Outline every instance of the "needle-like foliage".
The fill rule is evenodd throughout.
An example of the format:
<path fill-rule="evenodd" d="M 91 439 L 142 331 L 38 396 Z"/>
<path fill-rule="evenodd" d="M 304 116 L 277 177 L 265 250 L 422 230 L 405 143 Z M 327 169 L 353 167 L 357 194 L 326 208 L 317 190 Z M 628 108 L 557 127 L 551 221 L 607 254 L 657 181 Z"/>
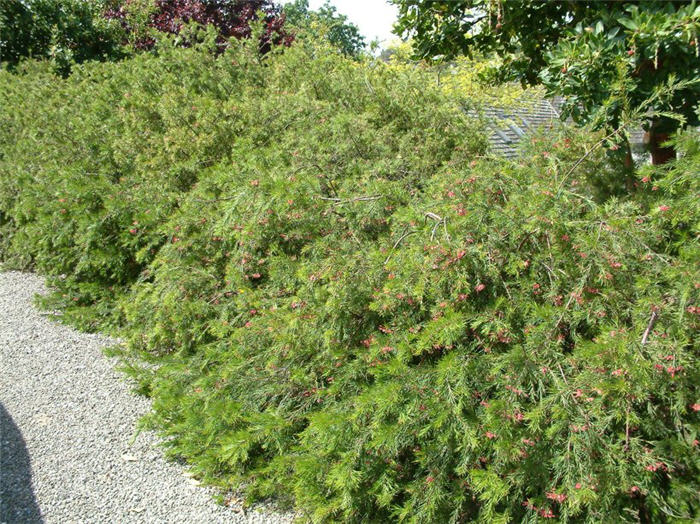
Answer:
<path fill-rule="evenodd" d="M 698 518 L 698 349 L 700 278 L 697 138 L 689 135 L 678 142 L 685 155 L 678 163 L 644 172 L 623 198 L 603 198 L 600 181 L 615 177 L 595 135 L 565 129 L 531 137 L 518 160 L 489 158 L 482 127 L 423 70 L 346 59 L 326 47 L 298 46 L 260 58 L 254 43 L 244 41 L 218 56 L 203 49 L 164 47 L 157 56 L 138 56 L 124 63 L 82 65 L 65 81 L 39 69 L 0 76 L 0 252 L 8 264 L 29 264 L 52 276 L 58 292 L 49 303 L 64 310 L 64 319 L 89 329 L 110 328 L 128 341 L 119 353 L 154 403 L 150 423 L 165 435 L 170 454 L 187 460 L 198 477 L 226 488 L 245 488 L 250 498 L 274 496 L 293 503 L 313 521 L 386 522 L 535 521 L 548 518 L 579 522 L 688 521 Z"/>

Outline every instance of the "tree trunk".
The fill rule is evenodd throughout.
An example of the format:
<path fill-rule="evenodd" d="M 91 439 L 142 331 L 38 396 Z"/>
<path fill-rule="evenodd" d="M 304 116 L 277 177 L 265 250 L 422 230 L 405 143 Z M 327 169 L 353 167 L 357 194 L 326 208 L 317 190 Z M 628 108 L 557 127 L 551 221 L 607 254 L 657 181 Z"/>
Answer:
<path fill-rule="evenodd" d="M 624 138 L 625 150 L 624 148 L 625 157 L 623 163 L 626 170 L 631 171 L 634 169 L 634 162 L 632 152 L 632 146 L 630 142 L 628 134 L 624 134 Z"/>
<path fill-rule="evenodd" d="M 646 134 L 645 141 L 649 146 L 653 165 L 661 165 L 676 159 L 676 152 L 674 147 L 665 147 L 661 145 L 669 139 L 669 134 L 667 133 L 656 131 L 653 126 Z"/>

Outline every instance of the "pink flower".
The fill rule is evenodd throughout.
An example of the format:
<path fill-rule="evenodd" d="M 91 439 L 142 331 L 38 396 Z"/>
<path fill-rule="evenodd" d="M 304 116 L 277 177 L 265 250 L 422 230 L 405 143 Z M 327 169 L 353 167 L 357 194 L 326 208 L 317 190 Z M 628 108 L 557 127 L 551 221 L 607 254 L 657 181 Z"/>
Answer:
<path fill-rule="evenodd" d="M 683 366 L 670 366 L 666 368 L 667 373 L 668 373 L 672 376 L 670 377 L 675 377 L 675 375 L 684 369 Z"/>
<path fill-rule="evenodd" d="M 539 509 L 528 499 L 522 503 L 523 506 L 530 510 L 536 511 Z"/>
<path fill-rule="evenodd" d="M 479 292 L 483 291 L 486 287 L 485 284 L 481 283 L 476 286 L 475 285 L 475 289 L 478 293 Z"/>
<path fill-rule="evenodd" d="M 580 483 L 576 483 L 575 485 L 575 489 L 577 489 L 577 490 L 582 488 L 582 484 Z"/>
<path fill-rule="evenodd" d="M 694 403 L 691 407 L 691 409 L 695 412 L 696 412 L 700 411 L 700 403 Z"/>
<path fill-rule="evenodd" d="M 655 472 L 660 469 L 665 472 L 667 469 L 666 465 L 662 462 L 658 461 L 656 463 L 646 466 L 645 469 L 652 472 Z"/>
<path fill-rule="evenodd" d="M 539 512 L 540 516 L 544 518 L 556 518 L 553 512 L 548 508 L 543 508 L 539 510 Z"/>
<path fill-rule="evenodd" d="M 546 497 L 551 500 L 561 503 L 566 500 L 567 496 L 567 495 L 563 494 L 559 494 L 554 492 L 550 492 L 546 494 Z"/>
<path fill-rule="evenodd" d="M 497 438 L 497 435 L 489 431 L 486 432 L 486 437 L 490 439 L 494 439 Z"/>
<path fill-rule="evenodd" d="M 670 208 L 669 206 L 663 205 L 658 207 L 659 211 L 664 212 L 669 210 Z"/>

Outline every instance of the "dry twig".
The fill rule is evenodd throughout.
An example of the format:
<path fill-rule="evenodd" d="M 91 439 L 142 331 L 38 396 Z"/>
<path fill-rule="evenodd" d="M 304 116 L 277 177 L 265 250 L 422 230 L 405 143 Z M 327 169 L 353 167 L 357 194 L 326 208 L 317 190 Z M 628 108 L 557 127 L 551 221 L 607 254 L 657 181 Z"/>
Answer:
<path fill-rule="evenodd" d="M 646 329 L 644 333 L 641 341 L 641 345 L 643 346 L 647 343 L 648 337 L 651 331 L 658 316 L 657 311 L 655 310 L 653 311 Z"/>
<path fill-rule="evenodd" d="M 417 232 L 414 230 L 409 230 L 400 236 L 398 240 L 396 241 L 387 257 L 384 262 L 384 265 L 386 265 L 390 259 L 391 255 L 403 240 L 408 236 Z"/>
<path fill-rule="evenodd" d="M 338 198 L 334 197 L 326 197 L 320 196 L 319 199 L 334 202 L 334 205 L 339 205 L 347 203 L 362 201 L 373 201 L 382 198 L 382 195 L 372 195 L 370 196 L 362 196 L 353 198 L 345 199 Z"/>

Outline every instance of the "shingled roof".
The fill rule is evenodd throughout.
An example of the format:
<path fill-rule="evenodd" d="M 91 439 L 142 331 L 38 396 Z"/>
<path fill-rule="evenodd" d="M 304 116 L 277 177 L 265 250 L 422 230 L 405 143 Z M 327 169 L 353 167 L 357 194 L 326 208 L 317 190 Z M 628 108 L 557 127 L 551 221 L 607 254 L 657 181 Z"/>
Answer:
<path fill-rule="evenodd" d="M 517 108 L 504 109 L 493 107 L 484 107 L 483 114 L 490 132 L 489 137 L 490 151 L 495 154 L 509 158 L 516 156 L 520 140 L 525 136 L 544 128 L 552 128 L 560 122 L 560 114 L 550 100 L 546 99 L 527 101 Z"/>
<path fill-rule="evenodd" d="M 514 108 L 506 109 L 488 106 L 482 110 L 482 115 L 486 122 L 489 133 L 490 152 L 497 155 L 512 158 L 517 155 L 519 143 L 524 136 L 543 130 L 551 129 L 561 123 L 561 106 L 563 101 L 562 97 L 546 98 L 537 98 L 536 96 L 530 99 L 524 99 Z M 628 131 L 628 138 L 634 152 L 641 158 L 643 157 L 645 131 L 639 127 Z"/>

